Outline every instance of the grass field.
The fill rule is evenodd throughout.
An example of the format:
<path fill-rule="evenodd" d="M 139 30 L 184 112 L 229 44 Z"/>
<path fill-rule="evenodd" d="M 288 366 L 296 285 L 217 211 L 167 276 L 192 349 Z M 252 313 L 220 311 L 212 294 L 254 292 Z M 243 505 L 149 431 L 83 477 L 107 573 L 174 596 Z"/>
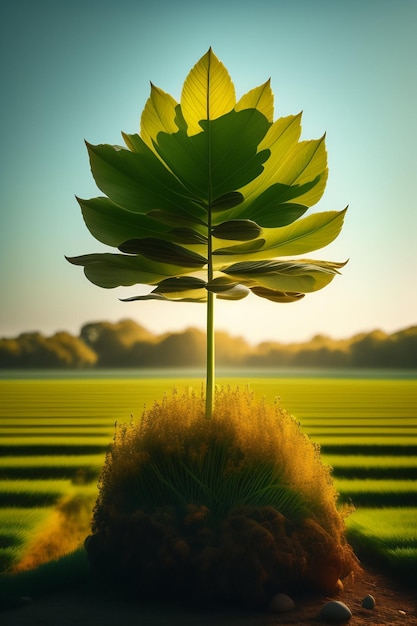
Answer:
<path fill-rule="evenodd" d="M 201 379 L 180 379 L 176 380 L 162 379 L 0 380 L 0 571 L 4 571 L 24 557 L 31 549 L 34 537 L 42 537 L 42 532 L 58 532 L 73 513 L 68 500 L 94 504 L 97 477 L 103 462 L 106 448 L 112 439 L 115 421 L 128 422 L 131 416 L 140 417 L 144 407 L 172 392 L 174 385 L 180 392 L 191 387 L 200 392 Z M 331 466 L 341 502 L 352 502 L 357 509 L 347 520 L 349 537 L 359 555 L 408 578 L 417 570 L 417 380 L 339 379 L 239 378 L 218 380 L 218 385 L 243 387 L 249 385 L 257 397 L 264 397 L 271 403 L 278 398 L 281 405 L 295 416 L 311 439 L 320 444 L 323 460 Z M 59 513 L 61 526 L 56 522 Z"/>

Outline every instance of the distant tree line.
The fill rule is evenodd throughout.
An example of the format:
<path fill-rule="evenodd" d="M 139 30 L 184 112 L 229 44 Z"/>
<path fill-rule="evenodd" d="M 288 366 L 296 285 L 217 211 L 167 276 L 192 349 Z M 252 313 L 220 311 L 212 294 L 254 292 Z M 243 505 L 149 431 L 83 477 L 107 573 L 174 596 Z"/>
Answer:
<path fill-rule="evenodd" d="M 144 368 L 183 367 L 203 367 L 205 363 L 205 337 L 202 331 L 190 328 L 182 332 L 156 335 L 131 320 L 123 320 L 117 323 L 101 322 L 85 324 L 78 337 L 66 332 L 60 332 L 48 338 L 38 332 L 20 334 L 17 338 L 0 338 L 0 368 L 86 368 L 91 367 L 108 368 L 127 367 Z M 323 335 L 318 335 L 308 342 L 284 344 L 275 342 L 264 342 L 252 347 L 241 337 L 233 337 L 225 332 L 217 332 L 217 362 L 219 366 L 244 367 L 324 367 L 417 368 L 417 325 L 389 335 L 381 331 L 358 334 L 348 339 L 336 340 Z"/>

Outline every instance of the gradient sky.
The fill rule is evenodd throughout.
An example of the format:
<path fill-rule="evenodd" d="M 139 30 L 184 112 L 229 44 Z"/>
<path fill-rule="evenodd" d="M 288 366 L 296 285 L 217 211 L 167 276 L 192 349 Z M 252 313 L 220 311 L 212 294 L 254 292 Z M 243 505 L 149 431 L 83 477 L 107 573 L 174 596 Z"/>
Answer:
<path fill-rule="evenodd" d="M 330 170 L 326 193 L 314 210 L 342 209 L 349 204 L 344 230 L 334 244 L 310 257 L 350 262 L 329 287 L 290 305 L 279 305 L 251 296 L 240 302 L 216 302 L 216 327 L 247 338 L 252 343 L 270 339 L 283 342 L 305 340 L 318 333 L 340 338 L 376 328 L 391 332 L 417 323 L 417 212 L 415 186 L 417 175 L 417 86 L 415 65 L 417 57 L 417 2 L 413 0 L 297 0 L 215 0 L 200 2 L 196 0 L 16 0 L 2 3 L 0 11 L 2 164 L 1 173 L 1 225 L 0 232 L 1 278 L 0 336 L 14 336 L 24 331 L 39 330 L 47 335 L 61 329 L 77 333 L 85 322 L 131 318 L 156 333 L 205 326 L 205 305 L 151 302 L 121 303 L 117 299 L 139 292 L 135 289 L 102 290 L 88 282 L 81 269 L 68 264 L 63 257 L 104 250 L 86 230 L 74 195 L 86 198 L 100 195 L 91 176 L 84 140 L 94 143 L 122 143 L 120 132 L 137 132 L 151 81 L 178 99 L 187 73 L 210 46 L 228 69 L 239 96 L 270 78 L 275 97 L 275 118 L 303 111 L 303 139 L 319 138 L 325 131 Z"/>

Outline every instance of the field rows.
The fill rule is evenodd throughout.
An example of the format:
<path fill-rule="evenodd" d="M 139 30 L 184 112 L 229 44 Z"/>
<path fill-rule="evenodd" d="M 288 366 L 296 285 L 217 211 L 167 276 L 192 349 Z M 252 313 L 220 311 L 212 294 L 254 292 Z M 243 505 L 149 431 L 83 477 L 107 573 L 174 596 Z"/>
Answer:
<path fill-rule="evenodd" d="M 31 426 L 22 427 L 18 424 L 4 428 L 0 427 L 0 433 L 1 441 L 9 442 L 14 439 L 26 437 L 26 441 L 30 442 L 30 438 L 43 437 L 62 437 L 71 436 L 80 438 L 92 435 L 96 437 L 101 435 L 107 438 L 112 434 L 112 429 L 107 426 L 100 426 L 92 425 L 91 421 L 87 424 L 59 427 L 52 425 L 50 427 L 42 425 L 37 426 L 35 419 Z M 317 437 L 346 436 L 353 438 L 360 437 L 364 438 L 368 437 L 375 438 L 376 428 L 376 424 L 363 426 L 361 422 L 355 426 L 344 426 L 334 425 L 330 426 L 318 425 L 320 426 L 312 425 L 306 420 L 303 426 L 303 430 L 306 434 Z M 406 427 L 391 423 L 391 426 L 383 426 L 377 425 L 378 429 L 378 437 L 382 440 L 383 437 L 390 437 L 397 436 L 399 428 L 401 428 L 401 440 L 406 435 L 410 435 L 409 441 L 414 445 L 417 441 L 415 434 L 416 430 L 413 426 Z"/>
<path fill-rule="evenodd" d="M 15 419 L 20 416 L 25 417 L 56 418 L 82 416 L 126 421 L 132 415 L 139 417 L 145 405 L 150 406 L 165 395 L 170 395 L 174 388 L 181 392 L 192 387 L 198 394 L 202 383 L 200 379 L 179 379 L 171 382 L 166 379 L 124 380 L 9 380 L 0 381 L 2 395 L 1 416 Z M 243 378 L 238 379 L 219 379 L 218 388 L 229 386 L 250 387 L 258 397 L 264 397 L 271 402 L 278 398 L 283 407 L 300 419 L 307 417 L 353 417 L 357 415 L 390 419 L 403 417 L 415 419 L 416 392 L 416 381 L 390 380 L 286 379 L 260 378 Z"/>
<path fill-rule="evenodd" d="M 223 380 L 220 384 L 243 387 L 249 383 L 256 396 L 272 401 L 279 397 L 279 403 L 299 421 L 304 432 L 320 445 L 323 461 L 333 467 L 333 476 L 342 502 L 353 502 L 358 510 L 348 518 L 349 533 L 360 548 L 364 545 L 395 563 L 412 561 L 417 565 L 417 531 L 415 522 L 417 507 L 417 381 L 384 380 L 256 379 L 250 380 Z M 115 421 L 128 422 L 132 415 L 139 419 L 143 409 L 171 392 L 174 386 L 166 380 L 74 380 L 0 381 L 0 571 L 19 557 L 29 536 L 42 522 L 55 503 L 68 494 L 87 493 L 94 499 L 97 480 L 107 447 L 112 441 Z M 199 392 L 202 381 L 189 379 L 178 381 L 178 392 L 192 387 Z"/>

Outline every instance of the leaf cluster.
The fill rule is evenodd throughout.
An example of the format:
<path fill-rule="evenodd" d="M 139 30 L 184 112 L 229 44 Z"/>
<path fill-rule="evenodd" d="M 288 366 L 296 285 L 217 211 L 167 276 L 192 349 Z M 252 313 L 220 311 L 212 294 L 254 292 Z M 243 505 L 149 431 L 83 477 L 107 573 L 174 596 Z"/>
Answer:
<path fill-rule="evenodd" d="M 342 227 L 345 211 L 333 211 L 304 215 L 322 196 L 327 178 L 327 161 L 324 138 L 301 142 L 301 113 L 273 120 L 273 96 L 269 81 L 236 99 L 234 86 L 226 69 L 210 49 L 191 70 L 183 86 L 180 103 L 153 84 L 141 118 L 140 134 L 123 134 L 125 147 L 87 144 L 92 173 L 98 187 L 106 195 L 88 200 L 78 199 L 87 228 L 103 244 L 118 248 L 118 253 L 98 253 L 69 258 L 70 263 L 84 267 L 85 274 L 92 283 L 105 288 L 143 284 L 153 286 L 150 293 L 126 299 L 206 302 L 208 292 L 221 299 L 238 300 L 250 294 L 276 302 L 292 302 L 328 285 L 344 264 L 302 258 L 287 260 L 290 255 L 302 255 L 325 246 L 336 238 Z"/>

